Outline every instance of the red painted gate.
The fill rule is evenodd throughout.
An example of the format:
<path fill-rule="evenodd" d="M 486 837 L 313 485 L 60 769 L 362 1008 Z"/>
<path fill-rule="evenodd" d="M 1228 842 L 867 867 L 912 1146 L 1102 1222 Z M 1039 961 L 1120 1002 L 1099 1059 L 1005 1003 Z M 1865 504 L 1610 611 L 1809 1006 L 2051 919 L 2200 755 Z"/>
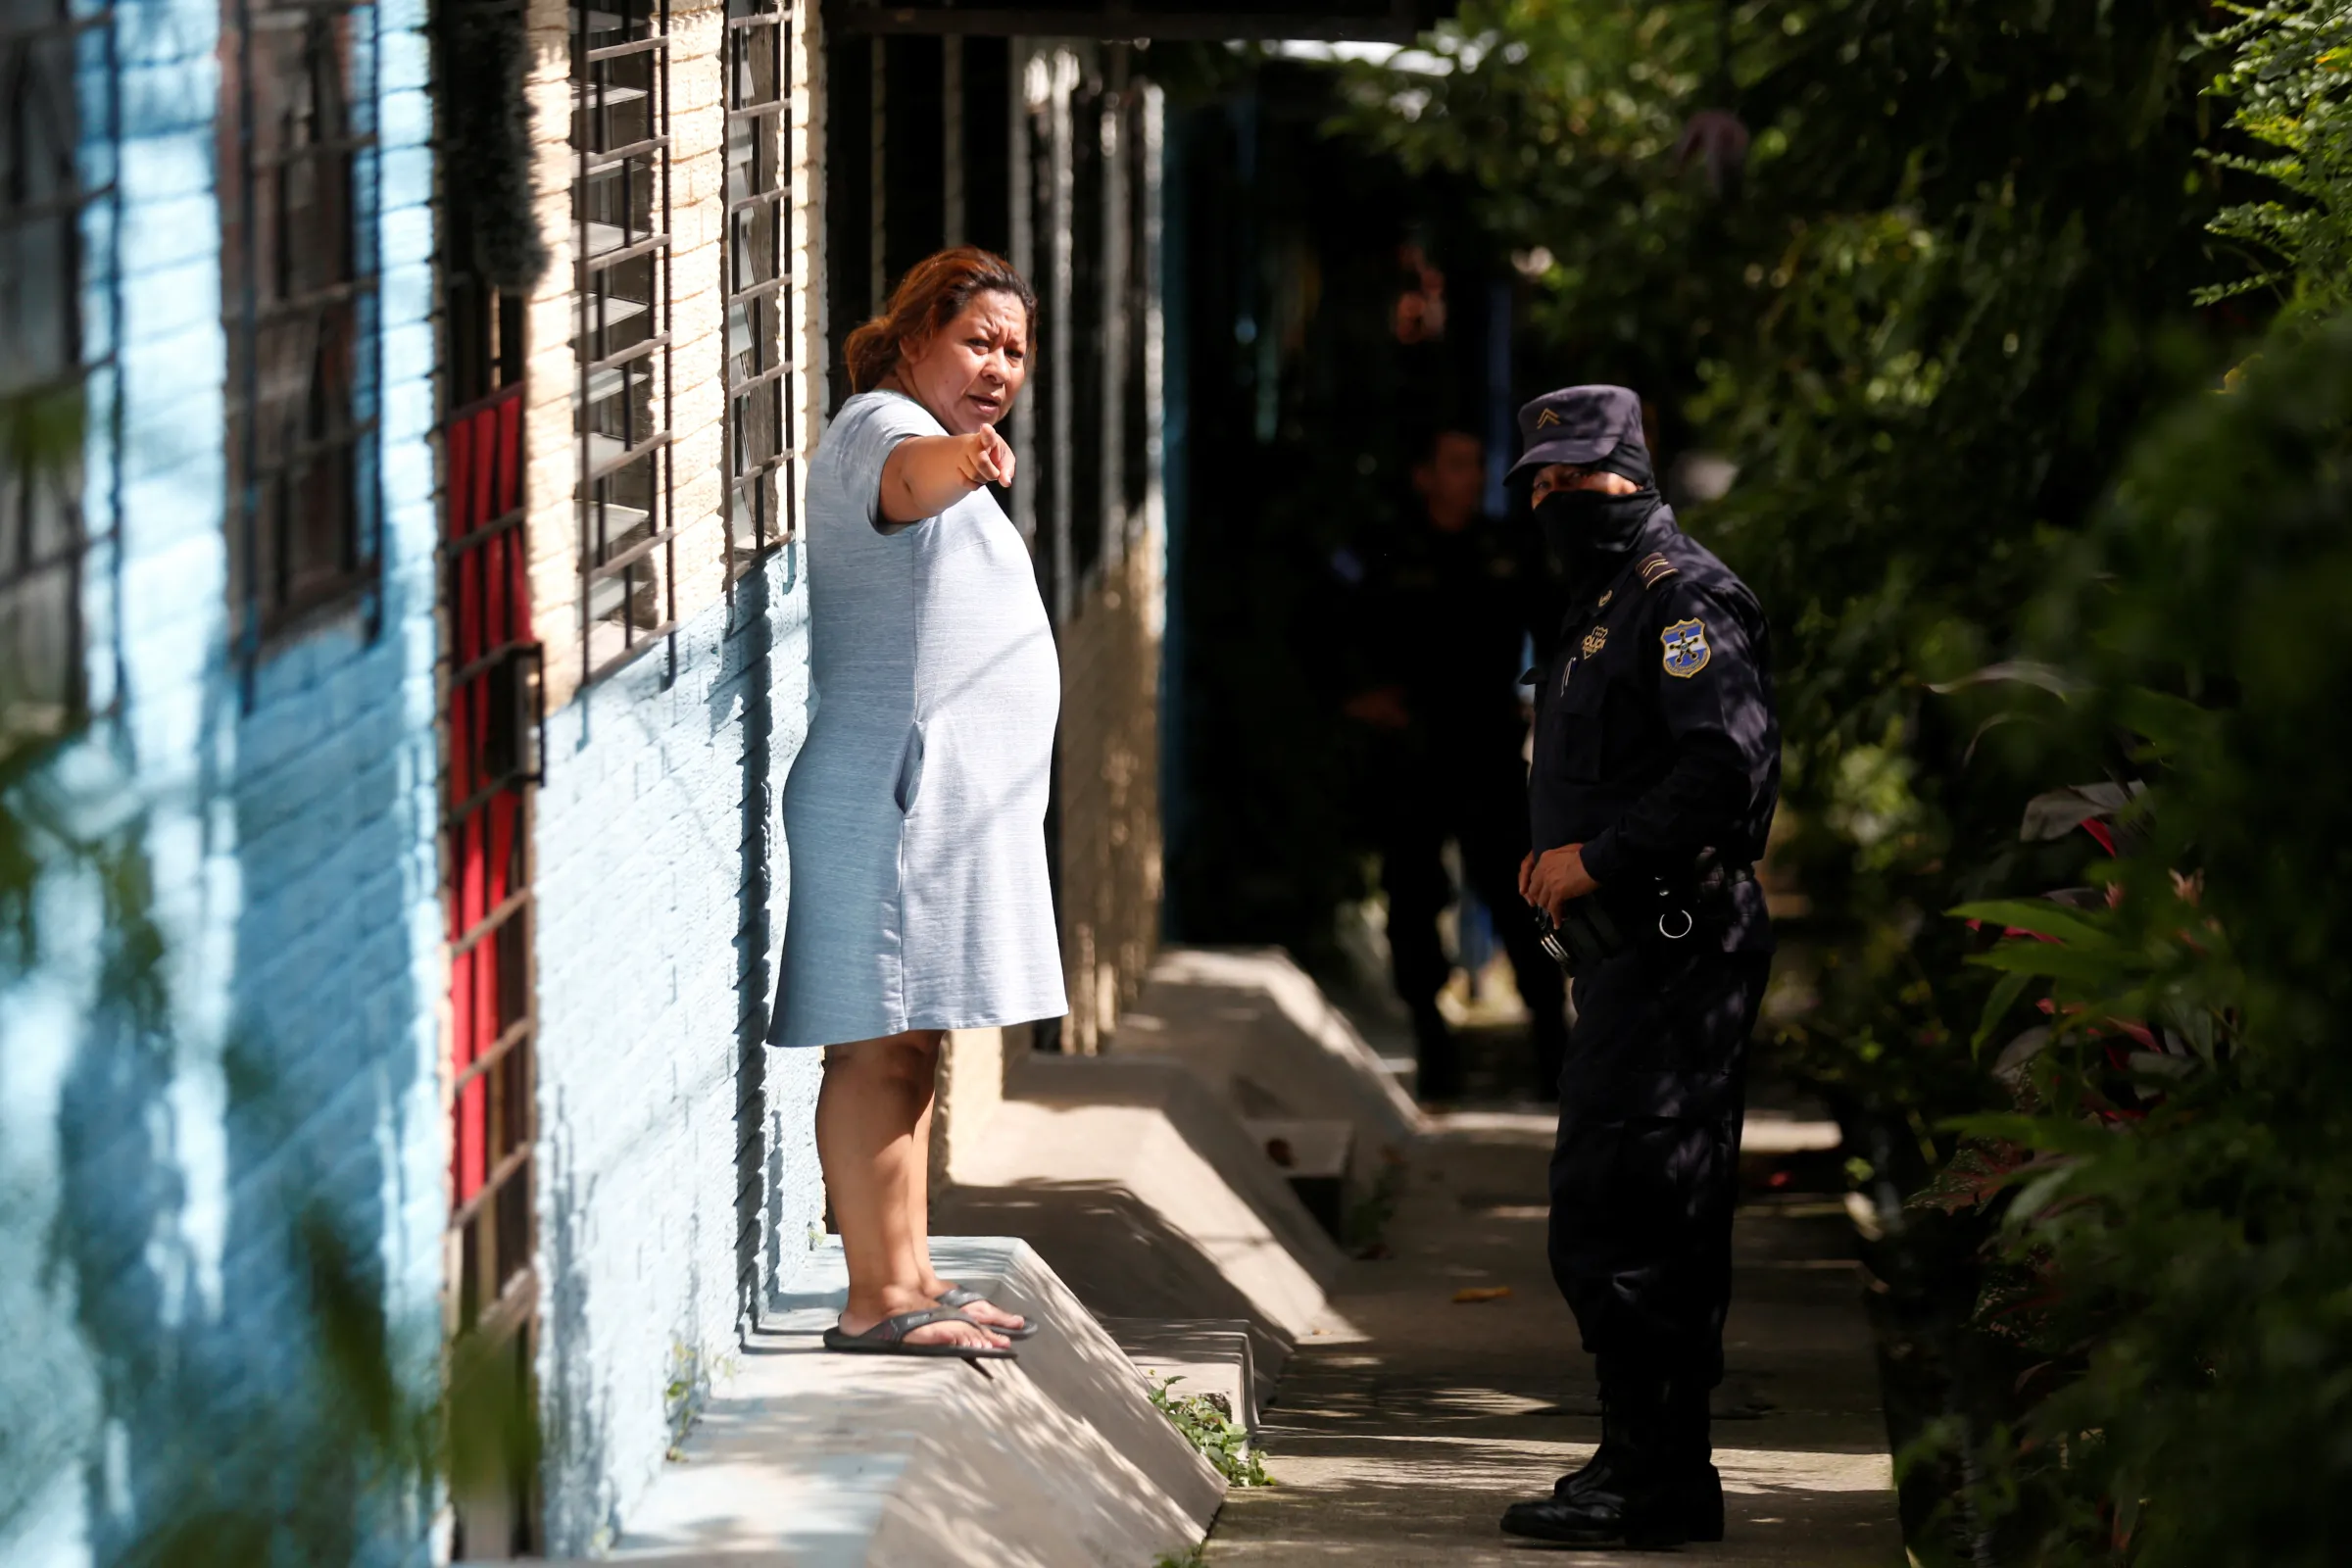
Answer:
<path fill-rule="evenodd" d="M 458 1251 L 453 1272 L 460 1327 L 508 1328 L 497 1320 L 527 1313 L 532 1253 L 533 1035 L 536 1017 L 530 956 L 529 792 L 537 781 L 539 649 L 531 631 L 522 488 L 522 386 L 515 382 L 460 411 L 444 428 L 447 508 L 442 587 L 448 659 L 445 791 L 452 1034 L 452 1227 Z"/>
<path fill-rule="evenodd" d="M 444 902 L 450 967 L 450 1213 L 446 1267 L 450 1328 L 466 1346 L 458 1418 L 508 1421 L 535 1405 L 534 1353 L 538 1308 L 533 1174 L 536 1013 L 532 949 L 531 815 L 543 725 L 540 647 L 532 632 L 527 563 L 520 301 L 458 287 L 451 338 L 477 351 L 457 354 L 451 380 L 453 400 L 477 391 L 443 423 L 444 516 L 441 564 Z M 538 1545 L 537 1479 L 526 1443 L 501 1454 L 495 1474 L 475 1477 L 453 1497 L 452 1556 L 481 1561 L 530 1555 Z"/>

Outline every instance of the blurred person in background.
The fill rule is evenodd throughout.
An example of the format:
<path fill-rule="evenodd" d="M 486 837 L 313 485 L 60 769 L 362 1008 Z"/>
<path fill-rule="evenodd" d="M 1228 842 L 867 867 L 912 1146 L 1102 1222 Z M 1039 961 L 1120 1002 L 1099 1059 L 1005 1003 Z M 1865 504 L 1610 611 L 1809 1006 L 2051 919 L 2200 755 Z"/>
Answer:
<path fill-rule="evenodd" d="M 1388 551 L 1342 554 L 1341 575 L 1349 583 L 1348 624 L 1359 686 L 1342 710 L 1370 732 L 1369 814 L 1381 860 L 1394 983 L 1412 1019 L 1422 1100 L 1454 1100 L 1464 1088 L 1461 1050 L 1437 1002 L 1452 968 L 1438 923 L 1456 894 L 1443 855 L 1448 839 L 1457 844 L 1463 884 L 1493 912 L 1530 1016 L 1535 1054 L 1530 1072 L 1541 1099 L 1553 1097 L 1566 1041 L 1563 980 L 1519 910 L 1518 868 L 1528 849 L 1524 746 L 1528 726 L 1517 684 L 1530 638 L 1543 647 L 1554 629 L 1557 608 L 1541 553 L 1481 510 L 1487 467 L 1482 439 L 1448 424 L 1431 431 L 1412 470 L 1413 498 Z"/>

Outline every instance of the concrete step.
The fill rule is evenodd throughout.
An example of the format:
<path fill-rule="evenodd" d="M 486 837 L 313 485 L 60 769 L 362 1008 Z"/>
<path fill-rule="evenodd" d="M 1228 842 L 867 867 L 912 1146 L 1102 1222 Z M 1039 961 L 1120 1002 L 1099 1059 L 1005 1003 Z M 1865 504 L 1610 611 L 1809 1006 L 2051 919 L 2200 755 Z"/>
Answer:
<path fill-rule="evenodd" d="M 1102 1327 L 1142 1372 L 1157 1383 L 1176 1382 L 1173 1392 L 1178 1397 L 1204 1395 L 1221 1396 L 1233 1419 L 1254 1435 L 1257 1430 L 1260 1399 L 1271 1400 L 1274 1381 L 1257 1373 L 1249 1321 L 1242 1319 L 1161 1319 L 1110 1317 L 1100 1319 Z"/>
<path fill-rule="evenodd" d="M 1348 1121 L 1297 1118 L 1246 1119 L 1244 1125 L 1303 1204 L 1331 1236 L 1345 1247 L 1348 1213 L 1352 1200 L 1369 1184 L 1358 1181 L 1355 1169 L 1355 1127 Z"/>
<path fill-rule="evenodd" d="M 847 1293 L 838 1246 L 816 1250 L 745 1346 L 739 1369 L 707 1403 L 681 1447 L 623 1526 L 612 1559 L 718 1568 L 1137 1568 L 1196 1546 L 1220 1506 L 1225 1484 L 1154 1407 L 1129 1355 L 1029 1247 L 1015 1239 L 971 1237 L 935 1242 L 934 1258 L 944 1274 L 1048 1325 L 1009 1362 L 830 1354 L 819 1347 Z"/>
<path fill-rule="evenodd" d="M 1343 1119 L 1355 1128 L 1350 1182 L 1359 1192 L 1386 1168 L 1406 1157 L 1428 1130 L 1428 1122 L 1352 1023 L 1283 950 L 1178 948 L 1165 951 L 1155 962 L 1135 1004 L 1121 1014 L 1111 1055 L 1178 1060 L 1203 1080 L 1238 1116 L 1256 1121 Z"/>
<path fill-rule="evenodd" d="M 974 1136 L 958 1139 L 931 1218 L 934 1234 L 1018 1235 L 1029 1241 L 1091 1310 L 1115 1318 L 1243 1318 L 1251 1325 L 1254 1364 L 1276 1375 L 1292 1347 L 1321 1324 L 1328 1288 L 1345 1266 L 1345 1256 L 1231 1108 L 1181 1062 L 1153 1058 L 1039 1056 L 1015 1063 L 1003 1099 Z"/>

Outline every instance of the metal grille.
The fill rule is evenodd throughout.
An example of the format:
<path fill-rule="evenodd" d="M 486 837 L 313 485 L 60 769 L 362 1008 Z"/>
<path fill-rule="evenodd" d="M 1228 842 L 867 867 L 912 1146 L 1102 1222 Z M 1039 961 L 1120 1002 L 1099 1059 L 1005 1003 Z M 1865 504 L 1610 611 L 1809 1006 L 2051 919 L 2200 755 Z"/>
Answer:
<path fill-rule="evenodd" d="M 578 156 L 574 190 L 576 292 L 573 339 L 578 371 L 575 411 L 579 465 L 584 679 L 609 672 L 665 637 L 676 625 L 674 527 L 669 490 L 671 394 L 668 12 L 667 0 L 597 0 L 597 6 L 572 8 L 572 144 Z"/>
<path fill-rule="evenodd" d="M 81 506 L 81 443 L 88 379 L 80 297 L 84 210 L 113 194 L 111 179 L 85 186 L 78 161 L 82 116 L 76 90 L 76 57 L 98 54 L 110 149 L 117 111 L 112 13 L 95 7 L 78 16 L 69 0 L 0 0 L 0 738 L 56 733 L 72 720 L 84 702 L 81 574 L 87 540 Z"/>
<path fill-rule="evenodd" d="M 518 381 L 461 412 L 444 427 L 449 488 L 442 579 L 449 656 L 445 798 L 453 1022 L 453 1227 L 461 1236 L 458 1302 L 461 1325 L 470 1326 L 511 1293 L 531 1263 L 532 1035 L 535 1023 L 530 962 L 529 787 L 538 783 L 539 649 L 530 625 L 521 467 L 522 387 Z"/>
<path fill-rule="evenodd" d="M 532 956 L 531 818 L 544 721 L 541 648 L 531 627 L 525 521 L 521 301 L 463 281 L 445 289 L 451 402 L 466 399 L 443 422 L 445 527 L 440 553 L 444 668 L 444 904 L 450 954 L 452 1209 L 449 1224 L 452 1329 L 499 1348 L 494 1362 L 527 1392 L 536 1308 L 534 1194 L 536 989 Z M 487 1559 L 532 1549 L 536 1526 L 530 1474 L 520 1468 L 455 1499 L 456 1555 Z"/>
<path fill-rule="evenodd" d="M 368 220 L 374 183 L 361 164 L 371 157 L 375 8 L 362 0 L 230 0 L 222 55 L 222 270 L 228 349 L 227 455 L 232 624 L 240 652 L 250 660 L 266 639 L 347 603 L 374 580 L 380 543 L 372 474 L 374 277 Z"/>
<path fill-rule="evenodd" d="M 523 479 L 521 302 L 468 285 L 445 288 L 451 400 L 465 399 L 443 422 L 445 527 L 440 553 L 444 655 L 446 911 L 451 955 L 453 1231 L 458 1237 L 456 1315 L 462 1329 L 517 1312 L 508 1304 L 525 1290 L 532 1257 L 531 1158 L 535 1011 L 530 957 L 529 790 L 539 782 L 541 709 L 540 648 L 531 626 Z"/>
<path fill-rule="evenodd" d="M 526 509 L 526 298 L 497 288 L 476 270 L 496 247 L 475 225 L 502 220 L 481 197 L 502 173 L 479 163 L 502 152 L 466 133 L 514 103 L 454 104 L 458 93 L 512 95 L 502 62 L 479 57 L 523 34 L 521 0 L 469 0 L 466 16 L 440 6 L 432 19 L 437 77 L 439 380 L 442 523 L 438 554 L 441 714 L 443 906 L 448 956 L 450 1204 L 444 1263 L 453 1400 L 495 1425 L 536 1405 L 535 999 L 532 819 L 544 730 L 542 648 L 532 627 Z M 532 1554 L 541 1544 L 535 1456 L 511 1438 L 450 1490 L 448 1555 L 453 1560 L 499 1561 Z"/>
<path fill-rule="evenodd" d="M 791 305 L 789 140 L 790 128 L 789 6 L 781 0 L 728 0 L 725 66 L 727 89 L 725 432 L 729 484 L 726 500 L 731 577 L 795 533 L 793 376 L 784 325 Z"/>
<path fill-rule="evenodd" d="M 1070 243 L 1059 258 L 1066 271 L 1053 282 L 1067 314 L 1070 370 L 1068 471 L 1063 494 L 1071 537 L 1070 593 L 1082 598 L 1089 590 L 1103 556 L 1108 518 L 1104 508 L 1105 441 L 1109 401 L 1117 391 L 1106 379 L 1109 326 L 1106 308 L 1112 262 L 1105 219 L 1110 207 L 1110 159 L 1116 145 L 1111 93 L 1099 68 L 1089 70 L 1070 99 Z"/>

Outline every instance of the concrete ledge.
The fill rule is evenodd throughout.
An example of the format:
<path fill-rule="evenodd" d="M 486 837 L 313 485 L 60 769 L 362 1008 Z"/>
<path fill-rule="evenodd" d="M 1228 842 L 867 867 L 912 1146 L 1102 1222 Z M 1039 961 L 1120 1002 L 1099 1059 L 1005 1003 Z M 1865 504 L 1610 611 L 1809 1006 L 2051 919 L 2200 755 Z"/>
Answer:
<path fill-rule="evenodd" d="M 818 1250 L 745 1346 L 740 1369 L 704 1409 L 681 1449 L 623 1526 L 612 1559 L 733 1568 L 848 1568 L 852 1565 L 975 1568 L 1144 1568 L 1162 1554 L 1182 1554 L 1202 1539 L 1221 1502 L 1225 1484 L 1149 1402 L 1137 1368 L 1031 1249 L 1015 1239 L 965 1238 L 935 1244 L 942 1271 L 1049 1325 L 1021 1347 L 1018 1362 L 846 1356 L 822 1351 L 817 1336 L 836 1319 L 847 1286 L 838 1247 Z"/>
<path fill-rule="evenodd" d="M 1276 1373 L 1295 1343 L 1314 1329 L 1346 1258 L 1228 1106 L 1179 1062 L 1148 1058 L 1039 1056 L 1019 1064 L 976 1148 L 958 1148 L 950 1186 L 934 1200 L 933 1232 L 1017 1235 L 1032 1243 L 1079 1298 L 1098 1314 L 1138 1318 L 1239 1318 L 1250 1321 L 1258 1366 Z"/>
<path fill-rule="evenodd" d="M 1102 1325 L 1143 1373 L 1161 1382 L 1177 1382 L 1174 1396 L 1222 1396 L 1234 1420 L 1253 1434 L 1258 1430 L 1259 1395 L 1272 1398 L 1271 1378 L 1261 1390 L 1255 1367 L 1249 1323 L 1245 1320 L 1102 1318 Z"/>
<path fill-rule="evenodd" d="M 1114 1054 L 1178 1060 L 1208 1083 L 1237 1115 L 1253 1120 L 1343 1118 L 1355 1123 L 1359 1173 L 1409 1153 L 1428 1126 L 1420 1111 L 1351 1023 L 1281 948 L 1257 949 L 1169 949 L 1156 961 L 1136 1004 L 1122 1015 Z"/>

